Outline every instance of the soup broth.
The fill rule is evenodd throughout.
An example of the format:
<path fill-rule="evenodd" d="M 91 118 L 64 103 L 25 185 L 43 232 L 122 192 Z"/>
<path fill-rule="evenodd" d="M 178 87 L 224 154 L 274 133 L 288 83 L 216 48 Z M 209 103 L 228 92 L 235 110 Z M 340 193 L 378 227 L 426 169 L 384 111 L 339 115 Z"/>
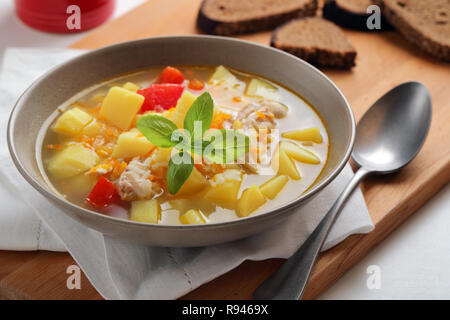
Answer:
<path fill-rule="evenodd" d="M 314 184 L 326 164 L 329 151 L 329 139 L 325 125 L 313 107 L 301 97 L 284 87 L 265 78 L 224 67 L 181 66 L 177 67 L 154 68 L 137 73 L 125 75 L 84 91 L 58 110 L 49 120 L 42 142 L 42 165 L 53 187 L 68 200 L 82 207 L 108 215 L 141 222 L 176 225 L 222 222 L 267 212 L 297 198 Z M 180 152 L 180 148 L 174 146 L 164 147 L 155 136 L 155 125 L 162 130 L 173 125 L 181 129 L 181 134 L 187 133 L 186 123 L 195 115 L 208 123 L 208 98 L 213 100 L 213 112 L 203 140 L 212 132 L 233 132 L 247 138 L 242 148 L 235 147 L 231 161 L 217 161 L 193 149 L 182 150 L 195 161 L 192 165 L 170 167 L 171 158 Z"/>

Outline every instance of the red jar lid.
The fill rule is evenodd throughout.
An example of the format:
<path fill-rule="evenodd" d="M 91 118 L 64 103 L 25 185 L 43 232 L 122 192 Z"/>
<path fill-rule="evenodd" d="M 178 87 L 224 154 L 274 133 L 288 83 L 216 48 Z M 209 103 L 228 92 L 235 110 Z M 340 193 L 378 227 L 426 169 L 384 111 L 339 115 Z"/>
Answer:
<path fill-rule="evenodd" d="M 48 32 L 63 33 L 84 31 L 95 27 L 106 21 L 113 13 L 115 6 L 115 0 L 23 0 L 15 0 L 16 14 L 23 22 L 33 28 Z"/>

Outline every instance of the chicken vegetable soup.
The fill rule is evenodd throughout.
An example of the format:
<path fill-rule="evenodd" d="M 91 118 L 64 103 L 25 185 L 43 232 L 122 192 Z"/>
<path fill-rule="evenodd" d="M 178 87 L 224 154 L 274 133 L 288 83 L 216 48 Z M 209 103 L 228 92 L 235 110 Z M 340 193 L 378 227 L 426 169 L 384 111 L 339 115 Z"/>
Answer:
<path fill-rule="evenodd" d="M 42 165 L 53 187 L 68 200 L 78 205 L 104 214 L 140 222 L 159 224 L 200 224 L 229 221 L 268 211 L 295 199 L 314 184 L 326 164 L 329 151 L 329 142 L 326 127 L 318 114 L 304 99 L 287 89 L 267 79 L 221 66 L 216 67 L 190 66 L 170 67 L 154 68 L 114 79 L 84 91 L 59 108 L 50 119 L 42 141 Z"/>

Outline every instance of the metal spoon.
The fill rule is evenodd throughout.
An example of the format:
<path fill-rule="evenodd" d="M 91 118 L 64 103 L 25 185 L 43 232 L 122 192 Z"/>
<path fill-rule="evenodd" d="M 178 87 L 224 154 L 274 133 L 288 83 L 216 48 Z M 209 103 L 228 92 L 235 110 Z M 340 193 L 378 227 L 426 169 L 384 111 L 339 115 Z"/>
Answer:
<path fill-rule="evenodd" d="M 417 155 L 423 144 L 429 130 L 431 119 L 431 100 L 427 89 L 422 84 L 415 82 L 409 82 L 398 86 L 390 91 L 377 101 L 366 113 L 357 125 L 355 146 L 352 154 L 352 158 L 360 168 L 318 226 L 305 242 L 278 270 L 261 284 L 254 292 L 254 299 L 301 299 L 315 261 L 331 228 L 349 196 L 362 179 L 371 174 L 388 174 L 397 171 L 405 166 Z"/>

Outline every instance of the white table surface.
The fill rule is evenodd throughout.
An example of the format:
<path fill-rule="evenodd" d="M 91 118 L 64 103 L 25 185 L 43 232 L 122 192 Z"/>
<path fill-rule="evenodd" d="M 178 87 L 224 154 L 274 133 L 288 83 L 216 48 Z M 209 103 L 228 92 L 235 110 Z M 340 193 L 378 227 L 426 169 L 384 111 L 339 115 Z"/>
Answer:
<path fill-rule="evenodd" d="M 320 297 L 320 299 L 450 299 L 450 183 L 420 209 L 367 256 L 352 268 Z M 29 28 L 17 19 L 14 12 L 12 0 L 0 0 L 0 56 L 3 56 L 4 49 L 8 47 L 65 47 L 85 35 L 85 33 L 69 34 L 60 35 L 40 32 Z M 146 0 L 117 0 L 118 5 L 114 17 L 118 17 Z M 367 280 L 371 275 L 367 271 L 370 266 L 378 271 L 380 288 L 368 289 Z"/>

